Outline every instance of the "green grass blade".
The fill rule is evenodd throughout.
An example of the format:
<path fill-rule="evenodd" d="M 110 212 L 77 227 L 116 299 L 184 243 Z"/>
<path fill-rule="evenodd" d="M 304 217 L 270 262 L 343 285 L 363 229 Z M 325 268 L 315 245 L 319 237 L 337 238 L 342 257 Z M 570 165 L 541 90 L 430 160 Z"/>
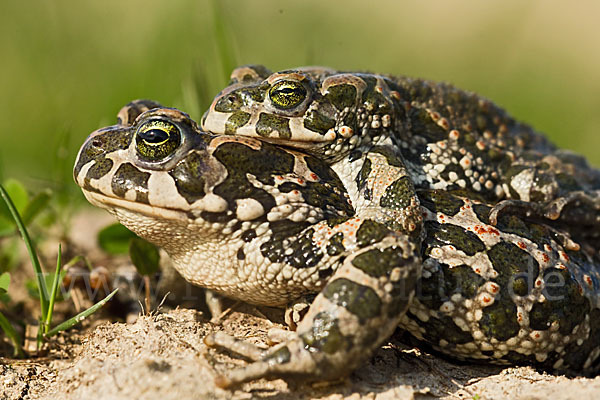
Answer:
<path fill-rule="evenodd" d="M 86 310 L 69 319 L 65 321 L 46 333 L 45 337 L 47 338 L 55 335 L 61 331 L 68 329 L 72 327 L 83 320 L 96 311 L 112 298 L 119 288 L 116 288 L 108 295 L 102 300 L 92 306 Z"/>
<path fill-rule="evenodd" d="M 46 318 L 44 322 L 44 334 L 47 334 L 52 321 L 53 309 L 58 289 L 60 282 L 60 273 L 62 265 L 61 249 L 61 245 L 60 243 L 58 249 L 57 262 L 56 269 L 53 282 L 51 288 L 51 295 L 50 293 L 48 312 Z"/>
<path fill-rule="evenodd" d="M 29 235 L 22 221 L 20 216 L 8 194 L 2 185 L 0 183 L 0 194 L 7 206 L 19 230 L 27 248 L 37 279 L 40 298 L 40 304 L 42 316 L 42 320 L 46 317 L 48 309 L 48 295 L 45 289 L 45 284 L 43 280 L 43 272 L 40 265 L 39 259 L 30 239 Z"/>
<path fill-rule="evenodd" d="M 0 312 L 0 326 L 12 343 L 14 348 L 14 353 L 15 357 L 19 357 L 20 358 L 24 356 L 23 351 L 21 343 L 21 339 L 19 335 L 15 330 L 6 317 Z"/>

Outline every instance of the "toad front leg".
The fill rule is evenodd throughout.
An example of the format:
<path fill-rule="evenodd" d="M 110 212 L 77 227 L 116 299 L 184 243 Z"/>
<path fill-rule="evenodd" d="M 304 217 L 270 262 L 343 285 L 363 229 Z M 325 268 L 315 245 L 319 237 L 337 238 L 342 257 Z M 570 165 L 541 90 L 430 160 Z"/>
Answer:
<path fill-rule="evenodd" d="M 329 258 L 330 267 L 321 267 L 318 271 L 335 271 L 310 307 L 295 333 L 291 333 L 286 341 L 264 352 L 246 342 L 238 342 L 226 335 L 219 333 L 207 337 L 206 343 L 211 346 L 223 347 L 249 358 L 256 362 L 217 378 L 217 384 L 222 387 L 229 387 L 247 381 L 260 378 L 290 377 L 316 381 L 332 380 L 345 376 L 370 357 L 373 351 L 391 334 L 406 311 L 414 294 L 415 283 L 420 273 L 421 261 L 419 253 L 422 222 L 418 200 L 400 159 L 381 147 L 367 154 L 350 170 L 358 171 L 355 193 L 361 198 L 355 198 L 357 216 L 332 227 L 323 221 L 308 229 L 313 232 L 306 244 L 318 244 Z"/>
<path fill-rule="evenodd" d="M 404 236 L 390 231 L 382 225 L 370 220 L 353 219 L 331 229 L 330 239 L 345 230 L 357 229 L 351 246 L 354 250 L 340 252 L 338 258 L 340 264 L 336 271 L 310 307 L 308 313 L 299 324 L 296 332 L 290 334 L 288 340 L 264 352 L 245 342 L 237 342 L 220 332 L 207 337 L 205 341 L 208 345 L 223 347 L 256 361 L 247 366 L 217 378 L 216 383 L 222 387 L 229 387 L 250 380 L 261 378 L 289 377 L 315 381 L 333 380 L 345 376 L 367 359 L 383 340 L 390 336 L 412 299 L 420 264 L 415 245 Z M 329 252 L 335 252 L 335 248 L 330 248 Z"/>

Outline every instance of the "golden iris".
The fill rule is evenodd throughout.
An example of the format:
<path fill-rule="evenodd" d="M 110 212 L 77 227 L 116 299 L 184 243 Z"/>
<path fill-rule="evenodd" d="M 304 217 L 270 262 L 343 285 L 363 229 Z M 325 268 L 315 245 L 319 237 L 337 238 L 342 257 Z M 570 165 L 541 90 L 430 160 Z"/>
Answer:
<path fill-rule="evenodd" d="M 137 151 L 141 158 L 150 161 L 160 161 L 173 154 L 181 143 L 181 137 L 178 128 L 172 123 L 161 120 L 153 120 L 145 123 L 139 127 L 137 131 L 136 146 Z"/>
<path fill-rule="evenodd" d="M 306 97 L 307 93 L 306 89 L 300 82 L 283 80 L 274 84 L 269 91 L 269 96 L 273 105 L 278 108 L 283 109 L 290 109 L 295 107 L 302 103 Z"/>

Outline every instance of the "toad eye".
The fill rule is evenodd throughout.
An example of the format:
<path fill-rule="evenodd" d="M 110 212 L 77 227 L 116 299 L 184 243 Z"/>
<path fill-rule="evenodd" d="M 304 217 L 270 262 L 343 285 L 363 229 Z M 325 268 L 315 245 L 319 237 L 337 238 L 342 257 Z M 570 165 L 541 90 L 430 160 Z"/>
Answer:
<path fill-rule="evenodd" d="M 274 84 L 269 91 L 269 96 L 273 105 L 278 108 L 287 110 L 296 107 L 304 101 L 307 95 L 307 91 L 303 85 L 300 82 L 284 80 L 285 81 L 280 81 Z"/>
<path fill-rule="evenodd" d="M 181 136 L 178 128 L 173 124 L 169 122 L 161 120 L 153 120 L 142 124 L 138 129 L 136 135 L 136 149 L 141 158 L 147 161 L 160 161 L 173 154 L 181 143 Z"/>

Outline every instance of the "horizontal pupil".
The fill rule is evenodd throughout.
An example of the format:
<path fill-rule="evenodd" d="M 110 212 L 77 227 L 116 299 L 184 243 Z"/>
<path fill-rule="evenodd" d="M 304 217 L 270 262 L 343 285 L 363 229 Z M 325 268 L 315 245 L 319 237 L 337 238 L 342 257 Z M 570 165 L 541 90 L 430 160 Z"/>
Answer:
<path fill-rule="evenodd" d="M 145 131 L 139 133 L 139 137 L 148 143 L 159 144 L 169 139 L 169 135 L 166 131 L 156 128 Z"/>
<path fill-rule="evenodd" d="M 280 89 L 280 93 L 286 95 L 292 94 L 296 92 L 296 89 L 288 88 L 282 88 L 284 89 Z"/>

